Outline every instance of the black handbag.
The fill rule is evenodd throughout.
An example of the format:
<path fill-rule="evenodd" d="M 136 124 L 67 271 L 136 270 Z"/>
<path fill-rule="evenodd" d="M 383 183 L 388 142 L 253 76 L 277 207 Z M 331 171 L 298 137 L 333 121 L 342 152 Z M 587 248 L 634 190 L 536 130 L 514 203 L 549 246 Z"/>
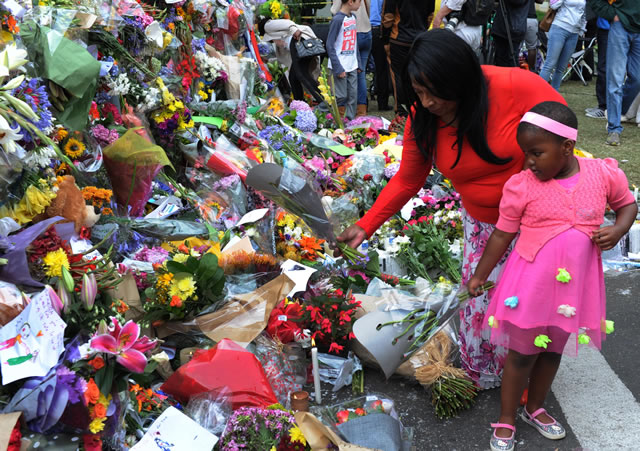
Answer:
<path fill-rule="evenodd" d="M 295 44 L 297 53 L 299 58 L 303 58 L 314 57 L 319 56 L 325 53 L 325 48 L 323 43 L 320 39 L 316 38 L 312 38 L 308 39 L 302 39 L 298 40 Z"/>

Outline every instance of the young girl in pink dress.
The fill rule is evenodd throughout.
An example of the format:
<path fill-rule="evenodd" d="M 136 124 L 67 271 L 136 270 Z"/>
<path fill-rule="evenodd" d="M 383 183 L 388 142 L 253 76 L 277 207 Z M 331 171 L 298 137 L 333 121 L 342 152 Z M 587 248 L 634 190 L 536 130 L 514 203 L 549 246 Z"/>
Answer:
<path fill-rule="evenodd" d="M 599 349 L 606 332 L 612 325 L 606 322 L 605 288 L 600 252 L 612 248 L 631 227 L 638 211 L 633 195 L 629 191 L 626 177 L 613 159 L 586 159 L 575 157 L 573 152 L 577 136 L 577 118 L 569 108 L 557 102 L 542 102 L 524 115 L 518 128 L 517 139 L 525 154 L 525 170 L 511 177 L 504 186 L 499 219 L 475 272 L 466 287 L 474 297 L 482 292 L 480 288 L 519 231 L 520 235 L 492 294 L 485 321 L 491 329 L 491 342 L 508 348 L 501 388 L 501 410 L 499 422 L 491 425 L 494 429 L 490 444 L 492 450 L 509 451 L 514 449 L 516 412 L 523 390 L 528 387 L 528 399 L 520 417 L 549 439 L 561 439 L 566 435 L 564 428 L 545 412 L 543 404 L 559 366 L 563 351 L 577 352 L 578 344 L 591 344 Z M 601 228 L 607 203 L 616 213 L 616 224 Z"/>

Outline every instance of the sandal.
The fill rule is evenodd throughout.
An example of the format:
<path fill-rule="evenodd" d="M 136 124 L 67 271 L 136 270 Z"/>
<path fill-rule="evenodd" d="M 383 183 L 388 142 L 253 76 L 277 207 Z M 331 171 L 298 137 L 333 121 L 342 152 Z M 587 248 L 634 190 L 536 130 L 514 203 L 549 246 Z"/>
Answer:
<path fill-rule="evenodd" d="M 557 422 L 554 418 L 549 415 L 552 420 L 552 423 L 545 424 L 536 419 L 537 416 L 544 413 L 548 414 L 544 408 L 540 408 L 531 414 L 527 413 L 526 407 L 522 409 L 521 418 L 527 423 L 534 427 L 540 434 L 549 439 L 554 440 L 558 440 L 564 438 L 566 434 L 565 428 Z"/>
<path fill-rule="evenodd" d="M 492 423 L 491 426 L 494 430 L 493 434 L 490 441 L 490 449 L 493 451 L 513 451 L 515 447 L 515 426 L 503 423 Z M 497 437 L 495 429 L 504 427 L 513 431 L 510 437 L 508 438 Z"/>

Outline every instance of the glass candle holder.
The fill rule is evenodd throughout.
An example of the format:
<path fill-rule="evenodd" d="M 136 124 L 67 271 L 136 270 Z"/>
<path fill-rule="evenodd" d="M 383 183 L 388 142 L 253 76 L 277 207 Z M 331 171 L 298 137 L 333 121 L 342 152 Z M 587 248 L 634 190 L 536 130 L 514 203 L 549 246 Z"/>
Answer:
<path fill-rule="evenodd" d="M 291 393 L 290 400 L 291 406 L 291 410 L 296 411 L 300 411 L 309 412 L 309 393 L 306 391 L 298 391 Z"/>

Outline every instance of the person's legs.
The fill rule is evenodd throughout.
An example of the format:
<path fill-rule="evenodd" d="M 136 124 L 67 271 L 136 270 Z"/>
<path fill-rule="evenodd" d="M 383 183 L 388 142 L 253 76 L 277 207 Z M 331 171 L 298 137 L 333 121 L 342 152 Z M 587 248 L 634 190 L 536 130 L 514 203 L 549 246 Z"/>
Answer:
<path fill-rule="evenodd" d="M 498 66 L 507 67 L 514 67 L 515 63 L 508 40 L 499 36 L 493 35 L 495 53 L 494 60 L 494 65 Z"/>
<path fill-rule="evenodd" d="M 528 392 L 528 398 L 526 406 L 526 412 L 533 413 L 543 406 L 560 364 L 562 355 L 554 352 L 544 352 L 539 355 L 530 373 Z M 542 423 L 547 424 L 552 423 L 554 420 L 545 413 L 539 415 L 536 419 Z"/>
<path fill-rule="evenodd" d="M 505 362 L 502 380 L 501 393 L 501 410 L 498 422 L 515 425 L 517 411 L 522 394 L 527 385 L 529 376 L 537 361 L 538 355 L 525 355 L 509 349 Z M 496 431 L 496 436 L 506 438 L 511 437 L 512 431 L 505 428 L 498 428 Z"/>
<path fill-rule="evenodd" d="M 389 66 L 387 60 L 385 51 L 381 41 L 381 32 L 380 27 L 374 27 L 372 30 L 372 53 L 375 65 L 375 89 L 378 105 L 378 109 L 382 111 L 389 109 L 389 89 L 390 85 L 389 72 Z"/>
<path fill-rule="evenodd" d="M 407 114 L 409 110 L 409 97 L 402 83 L 402 72 L 406 63 L 406 59 L 410 47 L 391 43 L 390 50 L 391 68 L 393 72 L 393 76 L 395 85 L 395 89 L 397 97 L 397 112 L 401 114 Z"/>
<path fill-rule="evenodd" d="M 630 46 L 627 61 L 627 77 L 623 89 L 622 113 L 626 113 L 637 96 L 640 91 L 640 33 L 634 33 L 629 35 L 630 39 Z"/>
<path fill-rule="evenodd" d="M 304 100 L 304 91 L 302 87 L 301 83 L 298 77 L 297 71 L 293 63 L 289 71 L 289 83 L 294 100 Z"/>
<path fill-rule="evenodd" d="M 607 49 L 608 30 L 605 30 L 598 28 L 597 35 L 598 50 L 597 53 L 598 57 L 597 70 L 596 93 L 599 108 L 604 111 L 607 107 L 606 100 L 606 71 Z"/>
<path fill-rule="evenodd" d="M 537 51 L 538 45 L 538 38 L 537 34 L 538 28 L 538 20 L 535 18 L 527 18 L 527 30 L 525 36 L 525 42 L 527 50 L 527 63 L 530 70 L 535 72 L 536 70 Z"/>
<path fill-rule="evenodd" d="M 364 113 L 366 113 L 366 107 L 368 103 L 367 94 L 366 69 L 372 46 L 372 32 L 367 32 L 365 33 L 357 33 L 357 41 L 360 58 L 359 65 L 363 72 L 358 73 L 358 86 L 357 105 L 363 105 Z"/>
<path fill-rule="evenodd" d="M 313 96 L 316 102 L 321 103 L 323 99 L 318 87 L 318 80 L 311 75 L 310 67 L 312 62 L 312 58 L 300 59 L 298 54 L 293 40 L 290 49 L 292 64 L 290 71 L 290 83 L 292 73 L 298 87 L 294 88 L 292 84 L 292 91 L 296 100 L 304 100 L 304 95 L 303 88 L 307 90 L 307 92 Z"/>
<path fill-rule="evenodd" d="M 566 36 L 564 44 L 559 56 L 552 79 L 551 84 L 554 89 L 559 90 L 565 72 L 569 61 L 576 47 L 578 37 L 578 33 L 570 33 Z"/>
<path fill-rule="evenodd" d="M 345 117 L 349 119 L 353 119 L 356 117 L 356 113 L 358 94 L 358 74 L 357 70 L 347 73 L 346 79 L 347 89 L 347 95 Z"/>
<path fill-rule="evenodd" d="M 545 61 L 540 73 L 540 76 L 546 81 L 550 81 L 552 73 L 557 67 L 558 62 L 564 46 L 567 36 L 569 33 L 559 26 L 552 25 L 548 34 L 548 38 L 547 53 Z"/>
<path fill-rule="evenodd" d="M 334 74 L 333 77 L 333 87 L 337 105 L 340 107 L 346 107 L 347 103 L 347 96 L 348 88 L 347 77 L 341 78 Z"/>
<path fill-rule="evenodd" d="M 621 133 L 623 129 L 621 125 L 623 86 L 625 80 L 627 69 L 627 58 L 630 46 L 629 34 L 623 27 L 619 21 L 612 23 L 609 31 L 607 49 L 607 71 L 606 75 L 607 85 L 607 107 L 608 129 L 608 133 Z"/>

